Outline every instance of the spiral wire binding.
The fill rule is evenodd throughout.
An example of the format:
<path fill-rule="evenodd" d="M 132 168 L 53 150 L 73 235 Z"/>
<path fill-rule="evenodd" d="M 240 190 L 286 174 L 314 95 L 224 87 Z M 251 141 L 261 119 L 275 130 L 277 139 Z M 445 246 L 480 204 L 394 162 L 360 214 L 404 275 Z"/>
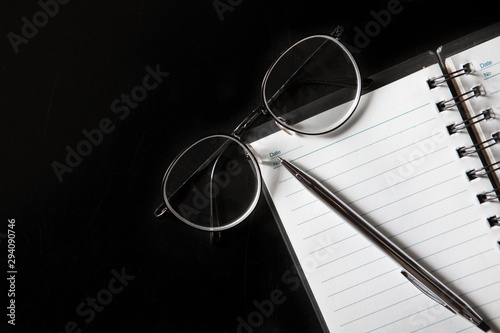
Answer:
<path fill-rule="evenodd" d="M 491 108 L 484 110 L 480 113 L 467 119 L 463 122 L 450 125 L 447 126 L 447 129 L 450 135 L 454 134 L 461 130 L 465 129 L 479 122 L 495 118 L 495 114 Z"/>
<path fill-rule="evenodd" d="M 452 99 L 442 101 L 437 103 L 436 104 L 440 112 L 447 110 L 472 98 L 475 98 L 479 96 L 485 95 L 485 91 L 481 84 L 473 87 L 472 86 L 471 90 L 464 93 L 455 97 L 450 98 Z"/>
<path fill-rule="evenodd" d="M 463 156 L 471 155 L 480 151 L 491 147 L 500 142 L 500 131 L 499 131 L 492 133 L 491 138 L 477 144 L 476 144 L 469 146 L 465 146 L 457 148 L 456 150 L 460 158 L 465 157 Z"/>
<path fill-rule="evenodd" d="M 435 104 L 440 112 L 450 109 L 461 104 L 470 99 L 485 95 L 486 93 L 481 84 L 473 87 L 468 91 L 464 93 L 447 100 L 441 101 Z M 471 126 L 480 122 L 495 118 L 495 114 L 491 107 L 482 111 L 478 114 L 470 117 L 461 122 L 446 126 L 447 130 L 450 135 L 454 134 Z M 491 138 L 479 143 L 468 146 L 459 147 L 456 150 L 460 158 L 477 153 L 482 150 L 487 149 L 500 142 L 500 130 L 491 134 Z M 427 82 L 430 90 L 440 85 L 461 76 L 470 74 L 475 70 L 470 62 L 463 65 L 462 68 L 450 73 L 428 79 Z M 467 178 L 471 181 L 480 177 L 484 177 L 500 169 L 500 160 L 479 169 L 473 169 L 466 172 Z M 480 204 L 500 199 L 500 187 L 492 190 L 477 194 L 476 196 Z M 491 227 L 496 226 L 500 226 L 500 217 L 495 215 L 486 219 Z"/>
<path fill-rule="evenodd" d="M 496 162 L 482 168 L 469 170 L 466 172 L 467 178 L 468 176 L 469 181 L 471 181 L 480 177 L 484 177 L 493 172 L 500 170 L 500 161 Z"/>
<path fill-rule="evenodd" d="M 500 226 L 500 217 L 496 216 L 498 215 L 494 215 L 487 218 L 488 223 L 489 221 L 490 227 Z"/>
<path fill-rule="evenodd" d="M 486 203 L 484 202 L 494 201 L 500 198 L 498 193 L 500 193 L 500 187 L 499 187 L 490 191 L 484 192 L 481 193 L 476 195 L 479 202 L 481 204 Z"/>
<path fill-rule="evenodd" d="M 445 74 L 441 76 L 435 77 L 427 80 L 430 89 L 432 89 L 436 87 L 441 84 L 460 76 L 465 75 L 467 75 L 473 72 L 474 70 L 471 63 L 467 63 L 462 66 L 462 68 L 451 73 Z"/>

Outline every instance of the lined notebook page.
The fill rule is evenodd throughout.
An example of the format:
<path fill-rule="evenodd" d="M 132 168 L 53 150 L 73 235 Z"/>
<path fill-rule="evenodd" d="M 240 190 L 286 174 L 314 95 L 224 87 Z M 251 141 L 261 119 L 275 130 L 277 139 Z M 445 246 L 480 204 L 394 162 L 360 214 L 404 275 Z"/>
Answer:
<path fill-rule="evenodd" d="M 446 66 L 452 71 L 466 63 L 472 63 L 473 67 L 475 71 L 467 76 L 463 76 L 456 80 L 460 90 L 464 92 L 477 85 L 482 85 L 485 91 L 485 96 L 471 100 L 466 103 L 466 109 L 469 113 L 469 117 L 479 114 L 484 110 L 491 108 L 497 117 L 478 123 L 475 127 L 480 129 L 479 134 L 481 141 L 491 138 L 491 134 L 500 130 L 500 37 L 491 40 L 446 59 Z M 500 146 L 498 144 L 485 151 L 491 163 L 496 161 L 500 161 Z M 497 177 L 500 181 L 500 171 L 496 171 Z"/>
<path fill-rule="evenodd" d="M 363 96 L 355 115 L 340 129 L 329 135 L 315 136 L 289 135 L 281 131 L 252 143 L 262 160 L 261 168 L 264 180 L 285 231 L 329 330 L 336 332 L 472 332 L 476 330 L 462 318 L 456 316 L 421 293 L 400 274 L 400 268 L 291 176 L 276 160 L 276 154 L 293 162 L 325 185 L 437 277 L 474 306 L 492 327 L 500 327 L 500 253 L 495 236 L 490 230 L 485 218 L 500 210 L 500 206 L 493 203 L 480 206 L 475 196 L 478 190 L 488 189 L 489 182 L 481 180 L 470 185 L 463 172 L 481 164 L 475 159 L 459 159 L 454 148 L 471 141 L 466 134 L 448 135 L 444 126 L 461 119 L 456 112 L 438 112 L 435 103 L 451 97 L 444 87 L 429 90 L 426 80 L 441 73 L 436 64 Z"/>

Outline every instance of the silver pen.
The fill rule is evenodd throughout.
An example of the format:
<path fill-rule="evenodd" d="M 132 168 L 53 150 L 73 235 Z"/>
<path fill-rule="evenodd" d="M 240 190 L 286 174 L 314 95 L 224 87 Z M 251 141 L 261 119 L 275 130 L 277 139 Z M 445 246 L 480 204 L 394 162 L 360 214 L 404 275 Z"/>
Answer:
<path fill-rule="evenodd" d="M 375 245 L 402 267 L 401 273 L 415 286 L 423 293 L 455 314 L 460 315 L 486 333 L 490 328 L 478 314 L 464 301 L 446 286 L 432 275 L 424 268 L 404 252 L 362 217 L 353 210 L 324 186 L 291 163 L 277 156 L 281 163 L 288 171 L 308 189 L 330 206 L 340 213 L 343 217 L 363 235 L 369 239 Z"/>

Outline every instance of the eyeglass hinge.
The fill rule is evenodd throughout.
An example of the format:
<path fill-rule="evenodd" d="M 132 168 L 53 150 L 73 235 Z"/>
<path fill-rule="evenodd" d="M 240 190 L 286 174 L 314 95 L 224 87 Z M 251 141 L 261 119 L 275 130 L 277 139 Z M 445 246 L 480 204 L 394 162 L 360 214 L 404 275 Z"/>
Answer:
<path fill-rule="evenodd" d="M 332 31 L 330 35 L 334 38 L 338 40 L 341 38 L 345 31 L 345 29 L 344 27 L 339 25 L 340 26 L 336 26 L 333 31 Z"/>

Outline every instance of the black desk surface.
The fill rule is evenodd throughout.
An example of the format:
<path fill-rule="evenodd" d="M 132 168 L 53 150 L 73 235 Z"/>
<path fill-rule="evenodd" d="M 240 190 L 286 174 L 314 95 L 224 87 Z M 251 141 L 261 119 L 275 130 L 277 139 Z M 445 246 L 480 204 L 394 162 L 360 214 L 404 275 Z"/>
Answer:
<path fill-rule="evenodd" d="M 15 219 L 16 242 L 15 327 L 22 332 L 163 332 L 238 332 L 278 332 L 320 332 L 320 325 L 293 268 L 293 263 L 263 197 L 252 217 L 232 230 L 225 232 L 222 246 L 211 248 L 207 234 L 190 228 L 172 217 L 160 221 L 151 214 L 160 201 L 160 186 L 163 174 L 176 153 L 196 139 L 211 133 L 228 133 L 259 101 L 260 81 L 273 59 L 292 42 L 313 33 L 328 33 L 338 24 L 346 25 L 347 41 L 357 48 L 356 58 L 365 77 L 498 21 L 493 1 L 442 1 L 268 1 L 218 0 L 196 1 L 94 1 L 10 1 L 2 10 L 0 65 L 1 210 L 2 219 L 0 263 L 7 259 L 7 219 Z M 390 9 L 395 12 L 375 25 L 377 13 Z M 280 305 L 268 306 L 273 291 L 280 292 Z M 71 149 L 83 151 L 87 156 L 65 158 Z M 12 329 L 7 316 L 2 312 L 1 326 Z M 367 29 L 373 29 L 364 37 L 355 37 Z M 5 295 L 10 286 L 5 286 L 0 292 Z M 9 267 L 1 264 L 6 276 Z"/>

